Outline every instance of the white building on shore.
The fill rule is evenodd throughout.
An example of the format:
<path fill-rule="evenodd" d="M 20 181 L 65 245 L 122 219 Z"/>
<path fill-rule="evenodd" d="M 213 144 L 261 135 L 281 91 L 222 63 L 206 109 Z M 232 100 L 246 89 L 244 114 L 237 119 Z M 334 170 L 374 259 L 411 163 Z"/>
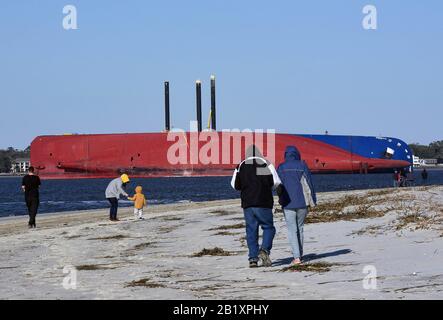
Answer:
<path fill-rule="evenodd" d="M 414 155 L 413 158 L 413 166 L 417 168 L 418 167 L 419 167 L 423 164 L 421 159 L 417 156 Z"/>
<path fill-rule="evenodd" d="M 13 161 L 11 167 L 11 173 L 18 174 L 27 172 L 30 166 L 30 159 L 28 158 L 18 158 L 14 160 Z"/>

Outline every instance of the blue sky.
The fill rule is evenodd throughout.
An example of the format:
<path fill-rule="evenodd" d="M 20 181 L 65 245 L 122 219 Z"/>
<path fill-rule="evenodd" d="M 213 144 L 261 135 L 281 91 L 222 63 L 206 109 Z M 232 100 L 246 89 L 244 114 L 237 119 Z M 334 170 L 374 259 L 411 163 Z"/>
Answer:
<path fill-rule="evenodd" d="M 392 136 L 411 142 L 427 143 L 443 138 L 443 2 L 435 0 L 360 1 L 356 0 L 267 1 L 199 0 L 180 1 L 48 0 L 44 1 L 2 0 L 0 4 L 0 148 L 11 146 L 24 149 L 37 135 L 72 133 L 154 132 L 163 129 L 163 80 L 171 81 L 171 106 L 173 127 L 189 129 L 189 120 L 195 119 L 195 80 L 202 79 L 204 114 L 206 120 L 209 107 L 209 76 L 214 73 L 217 77 L 218 128 L 270 128 L 289 133 L 318 133 Z M 363 30 L 361 23 L 363 17 L 362 8 L 368 4 L 376 5 L 378 12 L 378 30 Z M 75 5 L 78 11 L 78 30 L 65 31 L 62 27 L 63 7 L 68 4 Z"/>

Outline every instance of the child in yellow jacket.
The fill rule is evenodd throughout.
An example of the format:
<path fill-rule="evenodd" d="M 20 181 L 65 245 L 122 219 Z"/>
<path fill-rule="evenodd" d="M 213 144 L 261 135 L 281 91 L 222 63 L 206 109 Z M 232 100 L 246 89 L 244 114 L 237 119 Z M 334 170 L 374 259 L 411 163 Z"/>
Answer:
<path fill-rule="evenodd" d="M 139 220 L 143 220 L 143 209 L 147 204 L 146 198 L 142 192 L 143 191 L 141 186 L 137 186 L 135 190 L 136 194 L 132 197 L 128 197 L 128 200 L 133 201 L 134 201 L 134 215 L 137 220 L 137 216 Z"/>

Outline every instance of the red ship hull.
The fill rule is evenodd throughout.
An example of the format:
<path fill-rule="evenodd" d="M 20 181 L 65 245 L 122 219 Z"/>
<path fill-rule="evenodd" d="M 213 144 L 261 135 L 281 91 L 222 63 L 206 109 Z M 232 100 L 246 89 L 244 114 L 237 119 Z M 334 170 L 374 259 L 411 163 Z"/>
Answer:
<path fill-rule="evenodd" d="M 157 133 L 45 136 L 38 137 L 31 143 L 31 164 L 38 169 L 39 175 L 43 178 L 52 179 L 109 178 L 124 172 L 134 177 L 209 176 L 228 176 L 243 157 L 247 142 L 243 141 L 241 154 L 234 156 L 236 145 L 232 141 L 241 134 L 233 134 L 229 143 L 223 144 L 222 132 L 214 133 L 220 140 L 216 148 L 208 152 L 207 141 L 199 141 L 190 132 L 178 134 L 175 140 L 168 142 L 168 133 Z M 275 134 L 268 137 L 265 133 L 262 146 L 264 155 L 270 158 L 267 152 L 268 144 L 275 139 L 275 153 L 274 164 L 279 165 L 283 160 L 286 146 L 295 145 L 313 173 L 381 172 L 410 166 L 411 162 L 408 158 L 397 156 L 391 159 L 384 158 L 383 154 L 388 140 L 375 141 L 371 136 L 371 150 L 363 151 L 374 156 L 362 155 L 362 146 L 350 148 L 340 146 L 338 141 L 346 141 L 347 137 L 335 135 L 337 143 L 321 141 L 325 137 L 287 134 Z M 171 149 L 175 147 L 186 153 L 186 159 L 180 163 L 171 163 Z M 203 152 L 213 160 L 208 164 L 197 155 Z M 327 138 L 332 141 L 333 136 Z M 254 134 L 254 140 L 258 135 Z"/>

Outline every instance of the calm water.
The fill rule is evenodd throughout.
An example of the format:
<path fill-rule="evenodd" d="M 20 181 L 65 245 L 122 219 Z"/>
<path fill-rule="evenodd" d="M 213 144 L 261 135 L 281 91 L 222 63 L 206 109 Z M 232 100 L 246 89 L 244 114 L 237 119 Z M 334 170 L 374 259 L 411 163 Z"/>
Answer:
<path fill-rule="evenodd" d="M 193 201 L 191 202 L 238 198 L 240 194 L 230 188 L 230 177 L 214 177 L 194 178 L 183 178 L 133 179 L 128 189 L 128 193 L 132 193 L 135 186 L 142 185 L 150 205 Z M 65 180 L 43 181 L 41 189 L 41 204 L 39 213 L 44 213 L 104 208 L 108 208 L 108 203 L 104 196 L 104 190 L 111 179 L 89 179 L 87 180 Z M 392 174 L 381 174 L 361 175 L 355 174 L 353 175 L 313 175 L 317 192 L 392 187 Z M 21 190 L 21 178 L 13 177 L 9 178 L 0 178 L 0 217 L 19 215 L 26 215 L 27 211 L 23 201 L 24 196 Z M 443 169 L 429 171 L 429 178 L 426 184 L 434 184 L 443 185 Z M 416 180 L 416 185 L 423 185 L 419 171 L 415 172 Z M 121 206 L 132 206 L 130 201 L 121 201 Z"/>

